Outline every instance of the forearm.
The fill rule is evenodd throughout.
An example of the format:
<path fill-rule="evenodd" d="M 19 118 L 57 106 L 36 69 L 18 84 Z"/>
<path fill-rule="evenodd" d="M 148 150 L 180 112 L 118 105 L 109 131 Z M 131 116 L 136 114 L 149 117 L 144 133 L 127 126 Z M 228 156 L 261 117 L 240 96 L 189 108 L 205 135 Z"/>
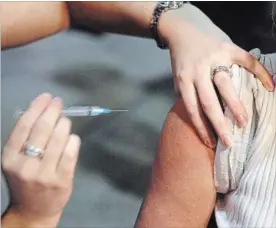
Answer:
<path fill-rule="evenodd" d="M 8 2 L 0 3 L 1 12 L 0 17 L 2 24 L 2 31 L 1 35 L 2 43 L 2 48 L 7 48 L 28 43 L 48 36 L 67 28 L 68 28 L 70 23 L 74 26 L 83 28 L 87 30 L 98 30 L 108 32 L 145 37 L 150 37 L 149 25 L 156 2 L 66 2 L 18 2 L 12 3 Z"/>
<path fill-rule="evenodd" d="M 36 228 L 41 227 L 54 228 L 58 225 L 61 215 L 54 216 L 50 218 L 39 218 L 33 219 L 25 217 L 27 216 L 22 216 L 18 213 L 12 209 L 8 209 L 1 218 L 1 222 L 2 228 Z"/>
<path fill-rule="evenodd" d="M 63 30 L 69 27 L 70 23 L 74 26 L 83 28 L 87 30 L 99 30 L 104 32 L 108 32 L 145 37 L 151 37 L 149 26 L 156 3 L 155 1 L 143 2 L 124 2 L 113 2 L 21 2 L 6 2 L 0 3 L 1 15 L 0 13 L 1 25 L 1 32 L 2 48 L 7 48 L 25 44 L 48 36 Z M 183 8 L 178 10 L 173 10 L 165 13 L 161 16 L 158 25 L 159 35 L 168 42 L 171 37 L 177 37 L 177 31 L 185 31 L 187 42 L 190 42 L 189 35 L 195 27 L 202 31 L 206 32 L 210 35 L 217 37 L 221 40 L 230 40 L 228 36 L 221 31 L 217 26 L 212 23 L 206 15 L 193 5 L 189 4 L 185 4 Z"/>
<path fill-rule="evenodd" d="M 71 23 L 86 29 L 96 29 L 102 31 L 144 37 L 151 37 L 149 26 L 157 1 L 141 2 L 123 2 L 119 1 L 111 2 L 99 2 L 68 2 L 71 18 Z M 176 10 L 172 10 L 162 14 L 159 20 L 158 27 L 160 35 L 168 42 L 169 36 L 176 32 L 176 30 L 185 31 L 188 37 L 190 28 L 196 28 L 205 33 L 221 40 L 228 41 L 231 39 L 221 30 L 200 10 L 191 4 L 184 4 L 183 8 Z"/>
<path fill-rule="evenodd" d="M 69 25 L 69 18 L 68 13 L 67 6 L 65 2 L 1 2 L 0 5 L 1 14 L 0 12 L 1 30 L 1 48 L 7 48 L 24 44 L 46 37 L 67 28 Z"/>
<path fill-rule="evenodd" d="M 72 24 L 78 26 L 82 27 L 86 29 L 95 29 L 106 32 L 118 33 L 122 34 L 138 36 L 145 37 L 150 37 L 149 24 L 151 20 L 152 14 L 157 3 L 153 1 L 143 2 L 133 2 L 115 1 L 109 2 L 93 1 L 91 2 L 68 2 Z"/>
<path fill-rule="evenodd" d="M 147 196 L 144 201 L 139 217 L 137 220 L 136 228 L 163 228 L 172 227 L 183 228 L 193 227 L 202 228 L 207 226 L 209 219 L 214 208 L 216 193 L 213 178 L 213 165 L 214 153 L 212 149 L 208 148 L 202 143 L 192 127 L 184 108 L 182 101 L 179 99 L 177 103 L 169 113 L 164 125 L 161 133 L 158 151 L 153 166 L 152 177 Z"/>

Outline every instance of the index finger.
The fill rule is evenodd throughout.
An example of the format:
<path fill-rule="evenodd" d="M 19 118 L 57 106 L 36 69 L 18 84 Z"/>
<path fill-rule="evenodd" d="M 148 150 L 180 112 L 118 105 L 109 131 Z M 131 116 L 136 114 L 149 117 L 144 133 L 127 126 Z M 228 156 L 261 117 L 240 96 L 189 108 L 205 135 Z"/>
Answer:
<path fill-rule="evenodd" d="M 265 88 L 269 91 L 274 91 L 275 87 L 275 83 L 274 83 L 273 79 L 263 65 L 257 60 L 249 53 L 241 48 L 237 46 L 235 46 L 235 47 L 232 54 L 232 58 L 233 62 L 245 68 L 256 76 L 262 83 Z"/>
<path fill-rule="evenodd" d="M 12 151 L 12 153 L 18 153 L 26 141 L 33 126 L 36 121 L 41 114 L 47 106 L 51 99 L 51 95 L 46 93 L 37 97 L 31 104 L 27 110 L 23 114 L 17 122 L 4 148 L 4 154 L 6 154 L 5 151 L 9 151 L 9 155 Z"/>

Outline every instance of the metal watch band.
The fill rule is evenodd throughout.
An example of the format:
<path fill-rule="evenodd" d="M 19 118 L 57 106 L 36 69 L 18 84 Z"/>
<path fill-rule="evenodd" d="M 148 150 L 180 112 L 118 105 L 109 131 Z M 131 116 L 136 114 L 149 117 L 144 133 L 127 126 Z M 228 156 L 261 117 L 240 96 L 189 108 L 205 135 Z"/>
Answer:
<path fill-rule="evenodd" d="M 188 1 L 160 1 L 162 2 L 158 2 L 154 10 L 151 22 L 150 23 L 150 30 L 152 34 L 152 35 L 156 42 L 158 47 L 162 49 L 164 49 L 168 48 L 167 44 L 161 42 L 158 32 L 158 25 L 159 19 L 163 12 L 167 10 L 176 9 L 177 9 L 183 6 L 184 3 L 188 3 Z"/>

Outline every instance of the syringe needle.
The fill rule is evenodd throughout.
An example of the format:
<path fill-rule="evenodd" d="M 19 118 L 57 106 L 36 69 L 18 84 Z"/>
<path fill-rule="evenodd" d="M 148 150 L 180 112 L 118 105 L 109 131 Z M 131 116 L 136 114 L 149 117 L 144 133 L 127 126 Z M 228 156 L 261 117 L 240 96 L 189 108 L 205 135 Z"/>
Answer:
<path fill-rule="evenodd" d="M 110 110 L 110 112 L 125 112 L 130 110 Z"/>

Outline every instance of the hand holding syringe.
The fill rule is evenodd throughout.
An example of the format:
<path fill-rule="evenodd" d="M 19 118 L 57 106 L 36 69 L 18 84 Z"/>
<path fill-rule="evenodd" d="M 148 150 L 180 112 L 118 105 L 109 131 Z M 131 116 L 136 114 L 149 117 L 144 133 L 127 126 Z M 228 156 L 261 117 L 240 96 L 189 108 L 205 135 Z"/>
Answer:
<path fill-rule="evenodd" d="M 80 117 L 97 116 L 107 114 L 114 112 L 124 112 L 129 110 L 114 110 L 97 106 L 72 106 L 62 110 L 62 114 L 65 116 L 70 117 Z M 23 114 L 25 112 L 23 111 L 17 111 L 15 115 L 17 118 Z"/>

